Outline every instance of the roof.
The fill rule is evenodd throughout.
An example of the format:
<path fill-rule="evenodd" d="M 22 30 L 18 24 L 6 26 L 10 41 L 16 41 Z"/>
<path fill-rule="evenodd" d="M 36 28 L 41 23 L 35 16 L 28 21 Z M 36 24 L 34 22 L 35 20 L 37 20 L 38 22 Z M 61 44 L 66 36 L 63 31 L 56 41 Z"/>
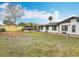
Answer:
<path fill-rule="evenodd" d="M 59 21 L 59 25 L 61 23 L 69 22 L 73 19 L 77 19 L 77 21 L 79 21 L 79 17 L 73 17 L 75 16 L 71 17 L 60 22 Z"/>
<path fill-rule="evenodd" d="M 38 25 L 41 26 L 47 26 L 43 24 L 40 24 L 42 25 Z"/>
<path fill-rule="evenodd" d="M 46 26 L 57 25 L 59 24 L 56 22 L 52 22 L 54 23 L 50 23 L 46 24 Z"/>
<path fill-rule="evenodd" d="M 54 23 L 50 23 L 43 25 L 39 25 L 42 26 L 53 26 L 54 24 L 54 26 L 58 25 L 58 22 L 52 22 Z"/>

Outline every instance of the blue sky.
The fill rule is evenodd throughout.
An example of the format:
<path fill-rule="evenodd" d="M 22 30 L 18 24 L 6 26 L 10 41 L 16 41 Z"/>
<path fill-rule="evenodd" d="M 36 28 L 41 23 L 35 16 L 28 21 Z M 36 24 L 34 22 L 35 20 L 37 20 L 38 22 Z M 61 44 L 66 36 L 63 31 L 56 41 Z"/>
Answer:
<path fill-rule="evenodd" d="M 27 12 L 25 12 L 26 13 L 26 17 L 24 19 L 21 19 L 21 20 L 18 19 L 17 21 L 18 24 L 19 22 L 34 22 L 34 23 L 47 23 L 48 22 L 48 16 L 51 16 L 52 15 L 53 18 L 54 18 L 54 22 L 56 20 L 57 21 L 63 20 L 71 16 L 79 16 L 79 2 L 14 2 L 14 3 L 12 2 L 14 4 L 18 4 L 21 5 L 25 9 L 27 10 Z M 4 5 L 6 5 L 6 3 L 2 3 L 0 2 L 0 5 L 1 7 L 4 7 Z M 35 15 L 38 15 L 38 16 L 35 16 Z M 30 16 L 31 14 L 32 16 Z M 46 18 L 44 19 L 44 17 Z M 45 16 L 43 17 L 43 16 Z M 7 2 L 8 3 L 8 2 Z M 28 15 L 27 14 L 28 14 Z M 53 16 L 54 15 L 54 16 Z M 27 16 L 28 16 L 28 17 Z M 46 17 L 47 16 L 47 17 Z"/>

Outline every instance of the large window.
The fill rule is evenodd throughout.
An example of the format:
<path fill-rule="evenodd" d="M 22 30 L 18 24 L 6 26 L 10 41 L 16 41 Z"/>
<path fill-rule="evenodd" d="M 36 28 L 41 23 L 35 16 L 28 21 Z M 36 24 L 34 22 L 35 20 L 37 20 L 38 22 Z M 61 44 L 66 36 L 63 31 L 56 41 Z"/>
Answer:
<path fill-rule="evenodd" d="M 41 26 L 40 29 L 43 30 L 43 26 Z"/>
<path fill-rule="evenodd" d="M 56 32 L 56 26 L 52 26 L 52 30 L 55 30 Z"/>
<path fill-rule="evenodd" d="M 46 26 L 46 30 L 49 30 L 49 28 L 50 27 Z"/>
<path fill-rule="evenodd" d="M 76 27 L 75 25 L 72 25 L 72 32 L 73 32 L 77 31 L 76 30 L 75 31 Z"/>
<path fill-rule="evenodd" d="M 68 26 L 66 25 L 62 25 L 62 31 L 68 31 Z"/>
<path fill-rule="evenodd" d="M 77 18 L 77 22 L 79 22 L 79 18 Z"/>

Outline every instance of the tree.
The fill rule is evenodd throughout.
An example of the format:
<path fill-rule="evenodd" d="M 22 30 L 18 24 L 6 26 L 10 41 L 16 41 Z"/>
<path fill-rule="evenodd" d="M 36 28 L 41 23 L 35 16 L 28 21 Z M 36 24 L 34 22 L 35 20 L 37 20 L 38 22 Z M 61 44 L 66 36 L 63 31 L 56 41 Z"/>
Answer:
<path fill-rule="evenodd" d="M 18 25 L 22 26 L 26 26 L 27 25 L 23 22 L 19 23 Z"/>
<path fill-rule="evenodd" d="M 13 4 L 9 4 L 5 9 L 5 14 L 10 16 L 12 19 L 9 20 L 11 20 L 15 23 L 13 24 L 16 24 L 16 20 L 21 18 L 24 14 L 23 8 L 19 5 Z M 6 18 L 6 17 L 5 16 L 5 18 Z"/>
<path fill-rule="evenodd" d="M 52 18 L 53 20 L 52 16 L 49 16 L 49 20 L 51 24 Z"/>
<path fill-rule="evenodd" d="M 32 27 L 33 25 L 34 24 L 30 22 L 28 23 L 27 24 L 27 25 Z"/>
<path fill-rule="evenodd" d="M 7 15 L 7 16 L 4 17 L 3 24 L 10 25 L 14 24 L 12 20 L 11 21 L 12 17 Z"/>
<path fill-rule="evenodd" d="M 30 28 L 35 30 L 38 29 L 38 24 L 34 23 L 27 23 L 27 27 L 28 26 L 32 27 Z"/>

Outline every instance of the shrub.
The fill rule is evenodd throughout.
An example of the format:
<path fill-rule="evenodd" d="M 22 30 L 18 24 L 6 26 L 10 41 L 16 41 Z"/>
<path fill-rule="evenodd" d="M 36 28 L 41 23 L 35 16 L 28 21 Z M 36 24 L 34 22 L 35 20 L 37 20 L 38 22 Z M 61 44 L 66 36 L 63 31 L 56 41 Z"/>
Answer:
<path fill-rule="evenodd" d="M 21 30 L 22 31 L 24 31 L 23 27 Z"/>
<path fill-rule="evenodd" d="M 0 31 L 1 32 L 5 32 L 6 31 L 5 28 L 1 28 Z"/>

